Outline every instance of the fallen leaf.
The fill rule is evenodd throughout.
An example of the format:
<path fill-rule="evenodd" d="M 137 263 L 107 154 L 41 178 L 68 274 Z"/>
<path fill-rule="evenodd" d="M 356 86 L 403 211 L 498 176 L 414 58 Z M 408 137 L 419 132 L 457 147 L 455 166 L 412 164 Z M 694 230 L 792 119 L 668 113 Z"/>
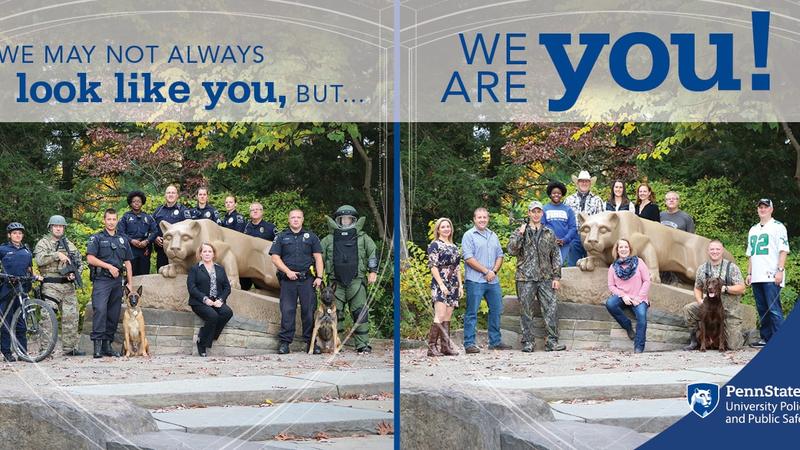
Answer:
<path fill-rule="evenodd" d="M 313 438 L 316 440 L 325 440 L 329 439 L 329 437 L 326 433 L 322 432 L 318 432 L 314 434 Z"/>
<path fill-rule="evenodd" d="M 381 421 L 378 425 L 377 429 L 377 433 L 380 435 L 393 435 L 393 425 L 384 421 Z"/>

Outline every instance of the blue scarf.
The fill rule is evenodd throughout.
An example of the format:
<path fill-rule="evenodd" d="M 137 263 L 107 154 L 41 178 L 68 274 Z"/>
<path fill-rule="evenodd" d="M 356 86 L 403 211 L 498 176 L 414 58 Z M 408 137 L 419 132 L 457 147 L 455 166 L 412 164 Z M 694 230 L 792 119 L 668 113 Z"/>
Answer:
<path fill-rule="evenodd" d="M 636 272 L 638 267 L 639 258 L 635 256 L 630 256 L 626 258 L 620 258 L 616 260 L 613 264 L 613 266 L 616 276 L 623 280 L 627 280 L 631 278 Z"/>

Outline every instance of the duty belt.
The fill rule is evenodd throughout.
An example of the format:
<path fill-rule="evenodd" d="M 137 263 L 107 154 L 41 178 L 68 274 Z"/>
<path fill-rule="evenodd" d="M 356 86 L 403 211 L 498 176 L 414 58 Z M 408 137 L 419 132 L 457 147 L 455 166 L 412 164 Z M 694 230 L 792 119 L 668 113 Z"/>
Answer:
<path fill-rule="evenodd" d="M 72 281 L 67 279 L 66 277 L 44 277 L 43 282 L 44 283 L 57 283 L 61 284 L 72 283 Z"/>

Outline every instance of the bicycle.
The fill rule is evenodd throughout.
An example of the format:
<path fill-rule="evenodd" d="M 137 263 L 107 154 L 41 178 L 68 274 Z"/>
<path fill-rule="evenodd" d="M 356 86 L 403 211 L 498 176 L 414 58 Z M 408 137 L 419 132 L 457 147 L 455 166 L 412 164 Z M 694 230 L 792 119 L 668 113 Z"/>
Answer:
<path fill-rule="evenodd" d="M 14 291 L 13 298 L 9 301 L 6 311 L 2 311 L 2 321 L 5 322 L 6 315 L 14 302 L 19 302 L 20 306 L 11 319 L 9 330 L 13 350 L 20 359 L 30 362 L 38 362 L 49 356 L 54 349 L 58 338 L 58 322 L 55 310 L 50 305 L 47 301 L 41 299 L 41 285 L 34 287 L 34 298 L 30 297 L 22 285 L 27 282 L 35 282 L 39 281 L 36 277 L 28 276 L 14 276 L 0 273 L 0 279 L 5 279 L 12 287 Z M 27 345 L 22 345 L 17 337 L 16 332 L 18 326 L 25 326 Z M 48 300 L 57 302 L 59 300 L 47 297 Z"/>

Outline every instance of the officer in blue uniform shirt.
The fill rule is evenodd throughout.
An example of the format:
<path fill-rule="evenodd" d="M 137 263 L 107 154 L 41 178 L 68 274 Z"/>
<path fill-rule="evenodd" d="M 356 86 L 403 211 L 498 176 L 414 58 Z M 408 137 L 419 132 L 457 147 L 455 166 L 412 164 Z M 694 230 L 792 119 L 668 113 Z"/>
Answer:
<path fill-rule="evenodd" d="M 251 236 L 271 241 L 275 240 L 275 234 L 276 228 L 274 224 L 262 220 L 263 214 L 263 207 L 259 202 L 255 202 L 250 205 L 250 220 L 245 226 L 244 233 Z M 249 278 L 240 278 L 241 290 L 249 290 L 253 284 L 252 280 Z"/>
<path fill-rule="evenodd" d="M 33 253 L 23 244 L 24 232 L 24 226 L 17 222 L 12 222 L 7 227 L 9 241 L 0 247 L 0 264 L 2 264 L 2 273 L 9 275 L 22 276 L 32 276 Z M 17 361 L 11 350 L 10 322 L 14 314 L 20 306 L 14 296 L 15 290 L 8 280 L 2 279 L 0 283 L 0 313 L 5 316 L 0 331 L 0 349 L 6 361 L 10 362 Z M 26 328 L 24 321 L 20 321 L 15 331 L 16 338 L 23 350 L 27 350 Z M 31 289 L 31 282 L 27 282 L 22 285 L 26 292 Z"/>
<path fill-rule="evenodd" d="M 170 224 L 174 224 L 187 219 L 191 218 L 190 210 L 178 202 L 178 193 L 177 188 L 173 185 L 169 185 L 165 191 L 165 203 L 161 205 L 154 211 L 153 216 L 156 223 L 156 233 L 149 238 L 151 242 L 155 242 L 155 247 L 157 258 L 156 262 L 157 270 L 169 263 L 168 258 L 164 252 L 163 247 L 163 238 L 160 226 L 160 221 L 165 221 Z"/>
<path fill-rule="evenodd" d="M 302 210 L 296 209 L 289 212 L 289 229 L 285 230 L 277 235 L 270 249 L 271 258 L 278 271 L 280 286 L 280 295 L 279 304 L 281 312 L 281 327 L 279 335 L 279 354 L 289 353 L 289 345 L 292 341 L 295 333 L 295 321 L 298 298 L 300 305 L 304 340 L 309 346 L 314 324 L 314 314 L 316 306 L 316 290 L 321 284 L 324 271 L 320 240 L 315 234 L 302 227 L 304 218 Z M 314 265 L 314 276 L 309 270 Z M 314 349 L 315 355 L 320 350 Z"/>
<path fill-rule="evenodd" d="M 225 199 L 225 204 L 226 214 L 219 219 L 218 224 L 226 228 L 234 230 L 243 233 L 245 228 L 245 220 L 243 216 L 236 211 L 236 200 L 234 196 L 227 196 Z"/>
<path fill-rule="evenodd" d="M 208 203 L 208 189 L 205 187 L 200 187 L 197 191 L 196 197 L 198 202 L 196 207 L 192 208 L 190 211 L 191 218 L 195 220 L 202 219 L 208 219 L 218 223 L 219 221 L 219 214 L 215 208 Z"/>
<path fill-rule="evenodd" d="M 131 263 L 134 276 L 150 274 L 150 258 L 152 251 L 152 245 L 149 237 L 156 235 L 157 230 L 156 223 L 153 217 L 141 209 L 146 202 L 146 195 L 140 191 L 131 191 L 127 197 L 127 202 L 131 209 L 123 215 L 117 226 L 118 232 L 128 237 L 133 255 L 133 259 Z"/>
<path fill-rule="evenodd" d="M 108 208 L 104 213 L 104 230 L 91 236 L 87 245 L 87 261 L 90 266 L 90 273 L 93 284 L 91 300 L 93 310 L 91 340 L 94 344 L 94 358 L 105 356 L 120 357 L 119 353 L 113 350 L 112 345 L 119 320 L 121 309 L 121 301 L 123 294 L 123 272 L 128 285 L 132 288 L 132 274 L 131 261 L 133 256 L 127 237 L 117 231 L 117 215 L 116 210 Z"/>

